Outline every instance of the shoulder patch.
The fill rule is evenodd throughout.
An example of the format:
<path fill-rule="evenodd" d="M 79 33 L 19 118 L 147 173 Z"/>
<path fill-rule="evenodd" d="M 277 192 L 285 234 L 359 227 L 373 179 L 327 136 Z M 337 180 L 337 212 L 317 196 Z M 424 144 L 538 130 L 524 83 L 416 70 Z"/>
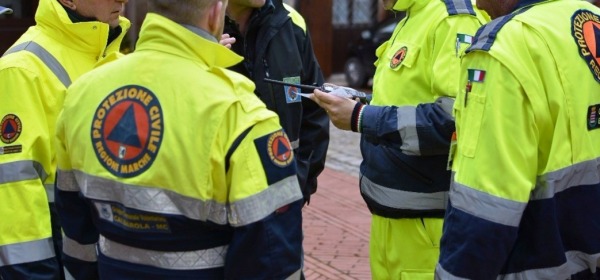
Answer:
<path fill-rule="evenodd" d="M 295 174 L 296 169 L 293 150 L 290 142 L 283 130 L 279 130 L 261 137 L 254 140 L 257 151 L 259 154 L 264 169 L 266 173 L 269 184 L 271 184 Z"/>
<path fill-rule="evenodd" d="M 600 82 L 600 16 L 595 14 L 588 10 L 578 10 L 573 15 L 571 19 L 572 31 L 572 36 L 579 49 L 579 53 L 582 59 L 585 60 L 592 74 L 597 82 Z"/>
<path fill-rule="evenodd" d="M 450 15 L 469 14 L 475 16 L 476 14 L 474 9 L 470 0 L 444 0 L 444 1 L 446 5 L 448 14 Z"/>
<path fill-rule="evenodd" d="M 117 177 L 126 178 L 134 177 L 144 172 L 151 166 L 157 155 L 162 142 L 164 131 L 164 125 L 162 108 L 155 94 L 147 88 L 135 85 L 127 85 L 112 92 L 97 106 L 91 126 L 91 135 L 92 145 L 98 160 L 106 170 Z"/>
<path fill-rule="evenodd" d="M 22 124 L 20 118 L 16 115 L 12 114 L 8 114 L 4 116 L 0 122 L 0 141 L 6 144 L 10 144 L 16 141 L 19 137 L 21 133 L 22 129 Z"/>

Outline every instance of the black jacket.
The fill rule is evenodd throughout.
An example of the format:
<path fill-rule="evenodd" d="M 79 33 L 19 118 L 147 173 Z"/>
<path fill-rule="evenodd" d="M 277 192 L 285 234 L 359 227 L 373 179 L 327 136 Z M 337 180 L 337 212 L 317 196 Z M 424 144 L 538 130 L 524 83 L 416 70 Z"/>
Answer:
<path fill-rule="evenodd" d="M 241 34 L 237 24 L 227 17 L 224 32 L 236 38 L 236 43 L 232 45 L 232 50 L 244 57 L 244 61 L 230 69 L 245 75 L 255 82 L 256 86 L 255 92 L 268 108 L 279 115 L 280 122 L 292 143 L 297 159 L 299 180 L 306 202 L 317 189 L 317 176 L 323 171 L 329 140 L 329 119 L 325 111 L 312 101 L 288 92 L 288 87 L 263 82 L 264 77 L 311 85 L 323 85 L 324 79 L 320 67 L 313 52 L 311 39 L 303 20 L 298 13 L 292 14 L 283 5 L 281 0 L 267 0 L 265 6 L 254 11 L 251 17 L 246 34 Z"/>

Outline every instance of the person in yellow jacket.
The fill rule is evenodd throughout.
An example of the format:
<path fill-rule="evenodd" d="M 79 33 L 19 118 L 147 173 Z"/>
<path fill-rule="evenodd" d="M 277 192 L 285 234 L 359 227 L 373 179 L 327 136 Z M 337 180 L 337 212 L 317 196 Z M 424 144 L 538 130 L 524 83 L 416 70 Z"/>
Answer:
<path fill-rule="evenodd" d="M 57 279 L 62 272 L 54 253 L 60 249 L 60 229 L 48 203 L 53 203 L 53 188 L 55 181 L 56 164 L 54 144 L 55 124 L 58 113 L 62 106 L 66 89 L 77 78 L 103 61 L 114 57 L 130 24 L 120 15 L 127 0 L 86 1 L 56 0 L 41 0 L 35 16 L 36 25 L 29 28 L 0 59 L 0 140 L 0 251 L 0 279 Z M 51 241 L 54 234 L 55 242 Z"/>
<path fill-rule="evenodd" d="M 461 89 L 455 104 L 457 143 L 452 165 L 453 177 L 436 275 L 436 279 L 600 279 L 600 144 L 600 67 L 600 9 L 585 1 L 573 0 L 505 0 L 478 0 L 476 4 L 494 19 L 479 30 L 471 47 L 467 50 L 462 62 Z"/>
<path fill-rule="evenodd" d="M 70 87 L 57 124 L 57 141 L 58 175 L 56 201 L 65 236 L 64 254 L 72 257 L 64 264 L 77 279 L 259 279 L 300 279 L 302 266 L 302 196 L 296 170 L 296 160 L 292 146 L 275 113 L 267 109 L 254 93 L 254 84 L 245 77 L 226 69 L 244 59 L 217 42 L 222 33 L 227 0 L 148 0 L 149 11 L 143 23 L 135 52 L 84 75 Z"/>
<path fill-rule="evenodd" d="M 476 31 L 486 20 L 485 16 L 474 9 L 471 0 L 383 0 L 384 8 L 396 11 L 406 11 L 406 18 L 399 22 L 390 39 L 378 48 L 372 100 L 369 105 L 339 97 L 316 90 L 313 97 L 328 112 L 333 124 L 340 128 L 361 133 L 361 150 L 363 158 L 360 168 L 360 191 L 373 216 L 370 243 L 370 260 L 373 279 L 432 279 L 439 252 L 439 246 L 450 176 L 447 166 L 448 152 L 454 127 L 452 112 L 454 98 L 458 93 L 458 78 L 461 54 L 469 46 Z"/>

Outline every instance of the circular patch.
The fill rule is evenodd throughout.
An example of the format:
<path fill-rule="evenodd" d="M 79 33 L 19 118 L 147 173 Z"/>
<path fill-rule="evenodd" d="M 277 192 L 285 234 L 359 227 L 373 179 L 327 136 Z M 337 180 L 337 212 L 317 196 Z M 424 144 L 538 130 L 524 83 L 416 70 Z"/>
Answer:
<path fill-rule="evenodd" d="M 595 79 L 600 83 L 600 16 L 597 15 L 587 10 L 577 10 L 572 17 L 572 35 L 579 49 L 580 56 L 584 59 Z"/>
<path fill-rule="evenodd" d="M 0 122 L 0 139 L 3 143 L 8 144 L 15 142 L 19 137 L 21 133 L 22 129 L 22 124 L 20 119 L 16 115 L 12 114 L 7 114 L 9 115 L 4 116 Z"/>
<path fill-rule="evenodd" d="M 280 167 L 284 167 L 289 166 L 293 159 L 293 154 L 292 150 L 291 145 L 286 135 L 282 131 L 278 131 L 270 135 L 270 136 L 267 142 L 268 147 L 268 153 L 271 160 L 274 164 Z"/>
<path fill-rule="evenodd" d="M 397 68 L 403 61 L 405 58 L 408 50 L 406 46 L 404 46 L 401 48 L 395 53 L 390 62 L 390 67 L 393 69 Z"/>
<path fill-rule="evenodd" d="M 99 105 L 94 115 L 91 131 L 92 144 L 97 157 L 100 162 L 109 172 L 118 177 L 127 178 L 139 175 L 151 166 L 156 157 L 162 142 L 164 127 L 162 108 L 154 93 L 144 87 L 133 85 L 129 85 L 118 89 L 109 94 Z"/>
<path fill-rule="evenodd" d="M 298 95 L 297 94 L 299 91 L 297 87 L 293 86 L 289 86 L 288 89 L 288 95 L 290 98 L 290 99 L 294 100 L 296 99 Z"/>

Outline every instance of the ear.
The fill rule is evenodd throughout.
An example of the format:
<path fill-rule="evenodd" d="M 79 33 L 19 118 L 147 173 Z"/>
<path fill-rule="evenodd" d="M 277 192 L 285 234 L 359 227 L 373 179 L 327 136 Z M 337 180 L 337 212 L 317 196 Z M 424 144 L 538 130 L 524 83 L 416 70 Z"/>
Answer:
<path fill-rule="evenodd" d="M 209 21 L 208 24 L 211 32 L 220 31 L 220 30 L 224 15 L 223 12 L 224 7 L 223 6 L 224 2 L 219 0 L 214 3 L 209 9 L 208 16 Z"/>
<path fill-rule="evenodd" d="M 73 0 L 58 0 L 62 5 L 72 10 L 76 10 L 76 5 Z"/>

